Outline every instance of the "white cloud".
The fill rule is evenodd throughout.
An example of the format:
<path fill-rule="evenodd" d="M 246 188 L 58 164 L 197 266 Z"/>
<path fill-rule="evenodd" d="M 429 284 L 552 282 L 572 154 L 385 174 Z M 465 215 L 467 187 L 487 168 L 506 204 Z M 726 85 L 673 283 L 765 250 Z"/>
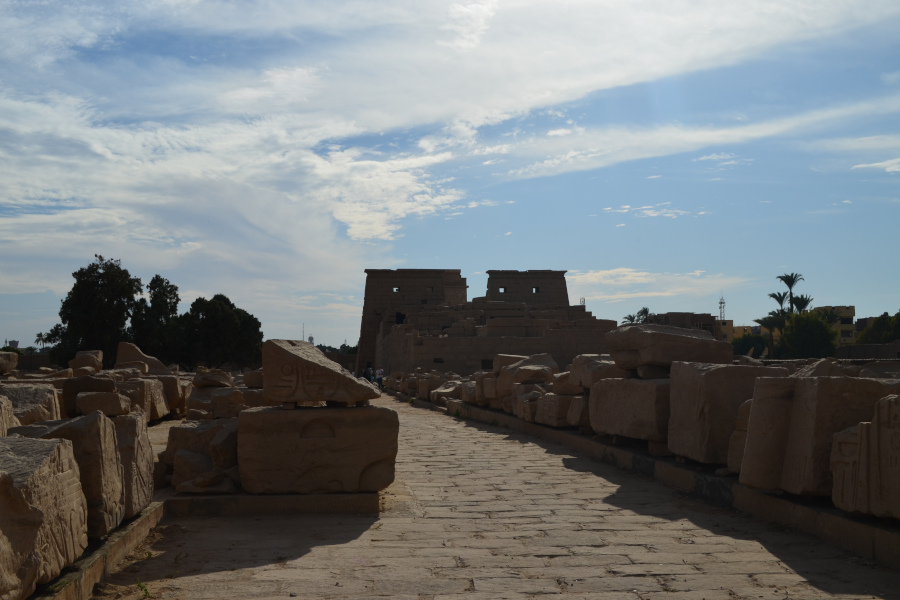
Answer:
<path fill-rule="evenodd" d="M 607 207 L 602 210 L 606 213 L 631 214 L 638 217 L 660 217 L 675 218 L 691 214 L 685 210 L 675 209 L 670 207 L 670 202 L 655 204 L 638 207 L 633 207 L 629 205 L 623 205 L 618 208 Z"/>
<path fill-rule="evenodd" d="M 642 298 L 699 297 L 708 296 L 729 288 L 745 284 L 747 280 L 737 277 L 720 274 L 707 274 L 702 270 L 685 273 L 659 273 L 623 267 L 613 269 L 592 271 L 569 271 L 566 276 L 571 295 L 588 299 L 612 302 Z"/>
<path fill-rule="evenodd" d="M 900 71 L 895 71 L 893 72 L 885 73 L 881 75 L 882 82 L 888 85 L 894 85 L 900 82 Z"/>
<path fill-rule="evenodd" d="M 655 179 L 660 178 L 663 176 L 661 175 L 650 175 L 652 176 L 648 176 L 647 179 Z"/>
<path fill-rule="evenodd" d="M 450 32 L 455 36 L 449 41 L 438 40 L 439 44 L 448 46 L 462 52 L 474 50 L 480 43 L 483 36 L 488 29 L 496 8 L 497 2 L 493 0 L 482 2 L 473 2 L 466 4 L 452 4 L 448 10 L 448 22 L 440 27 Z"/>
<path fill-rule="evenodd" d="M 692 159 L 695 161 L 705 161 L 709 160 L 718 161 L 726 160 L 735 158 L 737 155 L 729 153 L 712 153 L 714 154 L 705 155 L 698 158 Z"/>
<path fill-rule="evenodd" d="M 567 136 L 572 134 L 574 130 L 567 128 L 562 128 L 558 129 L 549 130 L 546 135 L 549 137 L 554 137 Z"/>
<path fill-rule="evenodd" d="M 900 172 L 900 158 L 896 158 L 876 163 L 855 165 L 851 168 L 856 169 L 871 168 L 878 169 L 883 169 L 889 173 Z"/>

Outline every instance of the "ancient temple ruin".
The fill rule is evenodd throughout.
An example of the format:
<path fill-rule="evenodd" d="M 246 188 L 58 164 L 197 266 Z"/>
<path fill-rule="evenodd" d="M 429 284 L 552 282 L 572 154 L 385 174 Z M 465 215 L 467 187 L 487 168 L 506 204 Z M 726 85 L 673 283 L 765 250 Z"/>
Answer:
<path fill-rule="evenodd" d="M 489 270 L 486 294 L 467 302 L 467 285 L 459 270 L 421 269 L 368 269 L 357 359 L 357 373 L 368 366 L 384 368 L 386 372 L 411 371 L 417 367 L 468 374 L 483 369 L 491 369 L 494 355 L 550 353 L 559 364 L 566 364 L 579 354 L 604 352 L 603 335 L 617 326 L 615 321 L 597 319 L 581 305 L 570 305 L 564 271 L 548 270 Z"/>

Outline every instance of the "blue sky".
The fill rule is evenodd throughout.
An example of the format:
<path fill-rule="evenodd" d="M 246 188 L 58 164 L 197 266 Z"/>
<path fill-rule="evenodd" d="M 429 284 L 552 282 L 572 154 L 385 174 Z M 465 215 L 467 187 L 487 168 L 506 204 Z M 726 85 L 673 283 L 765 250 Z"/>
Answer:
<path fill-rule="evenodd" d="M 197 297 L 223 293 L 261 320 L 266 337 L 297 338 L 304 332 L 334 346 L 358 338 L 366 268 L 459 268 L 468 280 L 470 298 L 484 294 L 487 269 L 567 269 L 571 302 L 583 297 L 595 316 L 617 320 L 639 309 L 717 313 L 719 296 L 726 298 L 726 317 L 746 325 L 776 307 L 766 294 L 779 290 L 781 272 L 803 273 L 798 291 L 813 296 L 815 305 L 856 305 L 858 317 L 900 310 L 897 224 L 900 220 L 900 7 L 896 1 L 600 1 L 348 2 L 161 0 L 140 3 L 0 0 L 0 337 L 28 342 L 57 322 L 58 303 L 72 285 L 71 273 L 99 255 L 116 258 L 146 283 L 157 272 L 179 286 L 184 309 Z"/>

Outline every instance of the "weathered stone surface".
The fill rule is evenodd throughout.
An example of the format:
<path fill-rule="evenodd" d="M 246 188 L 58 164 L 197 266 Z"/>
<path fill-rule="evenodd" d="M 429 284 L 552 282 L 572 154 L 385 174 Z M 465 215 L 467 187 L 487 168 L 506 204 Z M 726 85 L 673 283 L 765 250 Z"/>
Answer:
<path fill-rule="evenodd" d="M 135 412 L 118 416 L 112 419 L 116 433 L 117 446 L 123 468 L 124 506 L 124 518 L 128 519 L 138 514 L 151 503 L 154 487 L 154 455 L 148 432 L 145 414 Z"/>
<path fill-rule="evenodd" d="M 485 398 L 488 400 L 488 404 L 490 404 L 490 400 L 497 399 L 497 381 L 498 381 L 496 377 L 487 377 L 483 380 L 482 384 Z"/>
<path fill-rule="evenodd" d="M 80 377 L 65 380 L 62 385 L 62 394 L 60 412 L 62 418 L 77 416 L 77 409 L 76 402 L 78 394 L 84 392 L 116 392 L 116 382 L 114 378 L 107 374 L 94 376 Z"/>
<path fill-rule="evenodd" d="M 6 374 L 16 369 L 18 362 L 18 354 L 14 352 L 0 352 L 0 375 Z"/>
<path fill-rule="evenodd" d="M 149 374 L 150 368 L 147 363 L 140 361 L 131 361 L 125 362 L 116 363 L 114 369 L 121 371 L 133 371 L 135 376 L 144 376 Z"/>
<path fill-rule="evenodd" d="M 830 462 L 833 435 L 838 432 L 871 417 L 876 401 L 890 394 L 900 392 L 900 381 L 894 380 L 838 377 L 798 379 L 791 417 L 791 433 L 788 438 L 781 488 L 791 493 L 830 496 L 832 492 L 832 480 Z"/>
<path fill-rule="evenodd" d="M 181 423 L 170 428 L 167 443 L 166 449 L 159 454 L 159 460 L 169 467 L 173 467 L 175 454 L 180 450 L 185 450 L 211 456 L 210 445 L 220 431 L 237 419 L 214 419 L 216 420 L 198 421 L 185 420 Z"/>
<path fill-rule="evenodd" d="M 830 496 L 832 492 L 830 461 L 834 434 L 871 417 L 876 402 L 885 396 L 900 392 L 900 380 L 856 378 L 852 377 L 816 377 L 812 378 L 787 378 L 796 384 L 792 390 L 785 385 L 780 394 L 765 378 L 758 379 L 752 405 L 746 446 L 742 463 L 740 481 L 746 485 L 768 489 L 779 488 L 794 494 Z M 772 449 L 763 448 L 757 453 L 760 439 L 767 441 Z"/>
<path fill-rule="evenodd" d="M 209 452 L 213 462 L 214 467 L 218 469 L 227 470 L 238 465 L 237 447 L 238 445 L 238 419 L 229 419 L 227 424 L 221 429 L 217 433 L 210 443 L 209 448 Z"/>
<path fill-rule="evenodd" d="M 738 409 L 738 414 L 735 424 L 735 429 L 730 438 L 727 463 L 728 469 L 735 473 L 740 473 L 746 443 L 749 424 L 750 413 L 752 405 L 752 398 L 742 403 Z"/>
<path fill-rule="evenodd" d="M 399 419 L 394 411 L 381 407 L 333 408 L 300 409 L 289 411 L 272 408 L 256 408 L 243 411 L 238 419 L 238 462 L 242 487 L 249 493 L 289 493 L 375 492 L 387 487 L 394 479 L 394 467 L 398 446 Z"/>
<path fill-rule="evenodd" d="M 461 383 L 460 392 L 460 398 L 464 403 L 471 404 L 476 404 L 476 383 L 473 381 L 465 381 Z"/>
<path fill-rule="evenodd" d="M 171 375 L 172 371 L 160 361 L 154 357 L 144 354 L 136 345 L 125 342 L 120 342 L 117 347 L 116 364 L 117 369 L 121 364 L 138 362 L 145 363 L 148 368 L 148 373 L 158 375 Z"/>
<path fill-rule="evenodd" d="M 728 343 L 715 340 L 710 333 L 701 330 L 680 328 L 661 325 L 640 324 L 622 326 L 606 334 L 604 339 L 607 348 L 616 365 L 621 369 L 632 370 L 644 365 L 657 365 L 667 367 L 676 361 L 696 362 L 720 364 L 731 364 L 733 355 L 732 346 Z"/>
<path fill-rule="evenodd" d="M 77 395 L 76 400 L 76 410 L 79 415 L 86 415 L 99 410 L 100 412 L 109 417 L 127 414 L 132 406 L 128 397 L 117 392 L 82 392 Z"/>
<path fill-rule="evenodd" d="M 755 383 L 745 446 L 740 471 L 740 484 L 763 489 L 777 489 L 780 483 L 784 460 L 784 455 L 790 428 L 792 407 L 798 380 L 793 378 L 758 378 Z"/>
<path fill-rule="evenodd" d="M 42 422 L 60 419 L 60 405 L 56 389 L 52 386 L 44 384 L 24 385 L 26 384 L 6 385 L 0 384 L 0 395 L 5 396 L 11 401 L 14 415 L 22 426 Z"/>
<path fill-rule="evenodd" d="M 554 374 L 559 372 L 558 366 L 550 354 L 537 354 L 525 358 L 501 368 L 498 378 L 496 393 L 498 397 L 505 397 L 512 394 L 512 387 L 514 383 L 538 383 L 549 382 Z"/>
<path fill-rule="evenodd" d="M 149 420 L 156 420 L 168 414 L 169 410 L 166 400 L 162 382 L 155 379 L 133 379 L 117 383 L 117 388 L 119 392 L 129 397 L 132 409 L 137 409 L 143 412 Z"/>
<path fill-rule="evenodd" d="M 86 351 L 78 351 L 73 359 L 68 362 L 68 367 L 74 370 L 86 367 L 92 368 L 96 371 L 102 370 L 103 366 L 102 362 L 103 358 L 103 354 L 102 350 L 88 350 Z"/>
<path fill-rule="evenodd" d="M 539 398 L 536 412 L 534 418 L 535 422 L 552 427 L 568 427 L 567 415 L 574 395 L 562 395 L 555 393 L 548 393 L 543 395 Z"/>
<path fill-rule="evenodd" d="M 5 396 L 0 395 L 0 437 L 6 437 L 8 428 L 19 426 L 20 423 L 15 415 L 12 402 Z"/>
<path fill-rule="evenodd" d="M 249 407 L 245 402 L 244 395 L 241 390 L 234 388 L 216 388 L 211 397 L 210 405 L 213 418 L 220 419 L 228 419 L 237 417 L 239 413 Z"/>
<path fill-rule="evenodd" d="M 570 372 L 562 372 L 553 375 L 552 380 L 551 391 L 556 394 L 573 396 L 584 394 L 584 388 L 579 384 L 575 384 L 571 383 Z"/>
<path fill-rule="evenodd" d="M 77 560 L 87 546 L 87 508 L 79 477 L 79 470 L 74 458 L 71 442 L 64 440 L 41 440 L 14 437 L 0 439 L 0 598 L 23 599 L 31 595 L 36 585 L 50 582 L 67 566 Z"/>
<path fill-rule="evenodd" d="M 758 377 L 786 377 L 790 373 L 784 368 L 735 365 L 722 365 L 688 362 L 674 362 L 671 368 L 670 413 L 668 428 L 668 447 L 671 452 L 706 464 L 726 464 L 728 459 L 729 441 L 734 431 L 738 408 L 743 402 L 752 398 L 755 382 Z"/>
<path fill-rule="evenodd" d="M 72 441 L 75 459 L 78 464 L 82 489 L 87 502 L 88 518 L 88 536 L 92 538 L 106 537 L 121 521 L 124 513 L 123 469 L 117 446 L 115 428 L 112 421 L 99 412 L 71 419 L 31 425 L 10 429 L 10 434 L 17 433 L 26 437 L 48 439 L 66 439 Z"/>
<path fill-rule="evenodd" d="M 189 482 L 213 470 L 214 466 L 211 456 L 207 453 L 193 452 L 188 450 L 180 449 L 174 455 L 174 466 L 171 485 L 177 489 L 184 483 Z"/>
<path fill-rule="evenodd" d="M 805 377 L 847 376 L 858 376 L 860 368 L 857 366 L 849 365 L 845 366 L 840 364 L 837 360 L 829 358 L 824 358 L 800 367 L 789 376 L 796 378 Z"/>
<path fill-rule="evenodd" d="M 416 379 L 416 391 L 415 398 L 423 400 L 428 400 L 432 391 L 440 387 L 447 381 L 442 377 L 422 377 Z"/>
<path fill-rule="evenodd" d="M 233 377 L 227 372 L 217 369 L 212 369 L 205 371 L 196 373 L 192 382 L 194 386 L 198 388 L 209 387 L 231 387 L 234 383 Z"/>
<path fill-rule="evenodd" d="M 880 517 L 900 518 L 900 396 L 890 395 L 878 400 L 871 422 L 861 422 L 855 426 L 834 434 L 830 460 L 833 479 L 832 498 L 835 506 L 843 510 L 870 514 Z"/>
<path fill-rule="evenodd" d="M 543 391 L 536 390 L 512 397 L 512 414 L 518 418 L 527 422 L 534 423 L 539 401 L 544 395 Z"/>
<path fill-rule="evenodd" d="M 264 386 L 264 372 L 262 368 L 249 372 L 244 375 L 243 382 L 247 388 L 256 389 L 262 389 Z"/>
<path fill-rule="evenodd" d="M 498 376 L 502 368 L 513 364 L 527 358 L 527 356 L 520 355 L 498 354 L 493 358 L 492 373 Z"/>
<path fill-rule="evenodd" d="M 669 415 L 669 403 L 670 381 L 666 379 L 656 380 L 624 379 L 602 379 L 592 386 L 589 400 L 590 404 L 590 424 L 595 433 L 616 435 L 658 442 L 665 442 L 667 438 Z"/>
<path fill-rule="evenodd" d="M 169 408 L 170 412 L 183 413 L 185 409 L 185 398 L 184 393 L 185 387 L 178 376 L 174 375 L 164 375 L 160 376 L 152 376 L 162 383 L 162 390 L 166 406 Z M 192 389 L 192 384 L 187 382 L 188 389 Z"/>
<path fill-rule="evenodd" d="M 588 396 L 573 396 L 567 415 L 567 422 L 570 426 L 577 427 L 590 427 L 590 405 Z"/>
<path fill-rule="evenodd" d="M 430 402 L 437 402 L 440 397 L 461 399 L 462 387 L 462 382 L 458 380 L 453 380 L 446 382 L 431 392 L 430 393 Z"/>
<path fill-rule="evenodd" d="M 267 340 L 263 345 L 262 352 L 265 375 L 264 388 L 266 396 L 282 402 L 296 402 L 300 403 L 326 401 L 347 404 L 354 404 L 379 397 L 380 392 L 377 387 L 366 381 L 354 377 L 336 363 L 326 358 L 322 352 L 307 342 L 287 340 Z"/>
<path fill-rule="evenodd" d="M 888 360 L 868 363 L 861 366 L 859 376 L 867 378 L 877 378 L 900 379 L 900 361 L 886 361 Z"/>
<path fill-rule="evenodd" d="M 94 374 L 98 371 L 91 367 L 80 367 L 82 368 L 73 369 L 72 377 L 76 377 L 89 376 Z"/>
<path fill-rule="evenodd" d="M 632 376 L 632 372 L 618 368 L 608 355 L 586 354 L 574 358 L 570 373 L 570 382 L 589 390 L 598 380 L 612 378 L 628 378 Z"/>

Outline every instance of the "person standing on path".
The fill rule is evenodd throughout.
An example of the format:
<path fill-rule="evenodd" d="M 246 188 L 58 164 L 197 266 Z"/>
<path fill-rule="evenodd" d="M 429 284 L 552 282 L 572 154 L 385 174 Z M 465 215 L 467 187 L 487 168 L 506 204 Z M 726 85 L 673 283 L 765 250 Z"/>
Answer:
<path fill-rule="evenodd" d="M 384 391 L 383 380 L 384 372 L 382 368 L 378 367 L 375 374 L 376 382 L 379 388 L 382 393 Z"/>

